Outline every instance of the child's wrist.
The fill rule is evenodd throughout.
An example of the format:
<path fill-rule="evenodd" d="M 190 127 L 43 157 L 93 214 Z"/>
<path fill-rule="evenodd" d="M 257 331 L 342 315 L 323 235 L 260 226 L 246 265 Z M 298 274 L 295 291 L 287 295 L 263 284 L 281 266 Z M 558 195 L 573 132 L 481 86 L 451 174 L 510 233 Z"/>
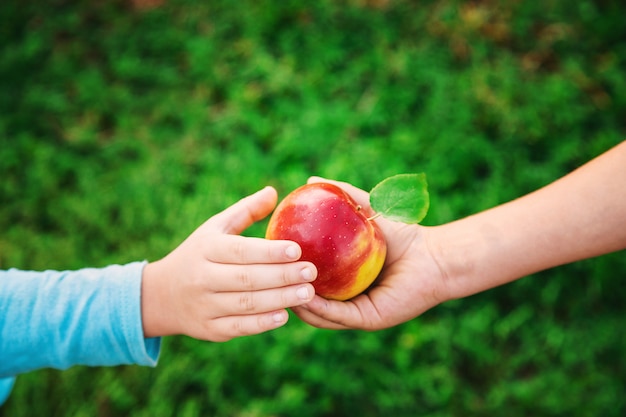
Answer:
<path fill-rule="evenodd" d="M 166 329 L 167 315 L 163 313 L 164 304 L 160 299 L 160 290 L 159 286 L 161 269 L 160 261 L 148 263 L 145 267 L 142 274 L 141 297 L 141 302 L 142 324 L 145 338 L 164 336 L 172 333 Z"/>

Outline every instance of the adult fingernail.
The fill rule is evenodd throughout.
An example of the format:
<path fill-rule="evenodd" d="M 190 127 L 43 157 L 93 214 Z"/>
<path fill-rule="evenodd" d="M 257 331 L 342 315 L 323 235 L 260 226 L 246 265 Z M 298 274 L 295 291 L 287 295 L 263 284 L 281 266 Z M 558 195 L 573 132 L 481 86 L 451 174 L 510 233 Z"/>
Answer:
<path fill-rule="evenodd" d="M 303 300 L 308 300 L 309 298 L 309 291 L 308 287 L 301 287 L 297 289 L 296 292 L 297 297 Z"/>
<path fill-rule="evenodd" d="M 289 245 L 285 250 L 285 252 L 286 256 L 290 259 L 294 259 L 295 260 L 299 258 L 299 251 L 297 247 L 293 245 Z"/>
<path fill-rule="evenodd" d="M 308 282 L 313 280 L 314 276 L 313 273 L 310 268 L 303 268 L 300 273 L 301 276 L 303 280 Z"/>
<path fill-rule="evenodd" d="M 323 178 L 319 176 L 310 176 L 307 181 L 307 183 L 319 182 L 324 181 L 324 178 Z"/>

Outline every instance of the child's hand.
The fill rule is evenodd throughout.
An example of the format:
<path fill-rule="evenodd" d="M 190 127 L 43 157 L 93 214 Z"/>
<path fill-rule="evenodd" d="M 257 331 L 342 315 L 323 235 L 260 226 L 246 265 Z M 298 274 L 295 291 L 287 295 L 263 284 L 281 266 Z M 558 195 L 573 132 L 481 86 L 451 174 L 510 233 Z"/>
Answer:
<path fill-rule="evenodd" d="M 142 315 L 144 335 L 148 337 L 183 334 L 199 339 L 214 341 L 224 341 L 240 336 L 256 334 L 279 327 L 287 322 L 288 312 L 284 309 L 309 302 L 314 297 L 314 290 L 310 282 L 316 278 L 317 272 L 313 264 L 306 262 L 297 262 L 301 255 L 300 247 L 294 242 L 269 240 L 239 236 L 246 228 L 270 214 L 277 202 L 277 194 L 273 188 L 268 187 L 241 200 L 227 209 L 211 218 L 190 235 L 181 245 L 161 260 L 146 265 L 143 275 L 142 288 Z"/>

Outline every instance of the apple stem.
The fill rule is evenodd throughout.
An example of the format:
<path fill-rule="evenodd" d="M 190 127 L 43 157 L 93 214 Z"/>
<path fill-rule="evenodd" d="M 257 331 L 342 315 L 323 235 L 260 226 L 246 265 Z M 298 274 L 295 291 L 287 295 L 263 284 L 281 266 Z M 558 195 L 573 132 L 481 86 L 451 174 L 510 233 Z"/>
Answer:
<path fill-rule="evenodd" d="M 382 215 L 380 212 L 366 219 L 369 221 L 372 221 Z"/>

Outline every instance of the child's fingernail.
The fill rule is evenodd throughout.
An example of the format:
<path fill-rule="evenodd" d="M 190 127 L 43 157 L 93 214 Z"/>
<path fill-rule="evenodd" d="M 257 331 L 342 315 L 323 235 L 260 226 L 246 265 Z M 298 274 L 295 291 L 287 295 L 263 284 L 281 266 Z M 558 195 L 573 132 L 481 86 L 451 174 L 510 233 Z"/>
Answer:
<path fill-rule="evenodd" d="M 284 312 L 277 312 L 273 314 L 272 318 L 275 324 L 281 324 L 285 322 L 286 320 L 286 316 Z"/>
<path fill-rule="evenodd" d="M 310 268 L 303 268 L 300 273 L 303 280 L 308 282 L 313 280 L 313 273 Z"/>
<path fill-rule="evenodd" d="M 294 259 L 295 260 L 299 258 L 299 251 L 297 247 L 293 245 L 289 245 L 285 250 L 285 252 L 286 256 L 290 259 Z"/>
<path fill-rule="evenodd" d="M 309 291 L 308 287 L 301 287 L 297 289 L 296 292 L 297 297 L 303 300 L 308 300 L 309 298 Z"/>

